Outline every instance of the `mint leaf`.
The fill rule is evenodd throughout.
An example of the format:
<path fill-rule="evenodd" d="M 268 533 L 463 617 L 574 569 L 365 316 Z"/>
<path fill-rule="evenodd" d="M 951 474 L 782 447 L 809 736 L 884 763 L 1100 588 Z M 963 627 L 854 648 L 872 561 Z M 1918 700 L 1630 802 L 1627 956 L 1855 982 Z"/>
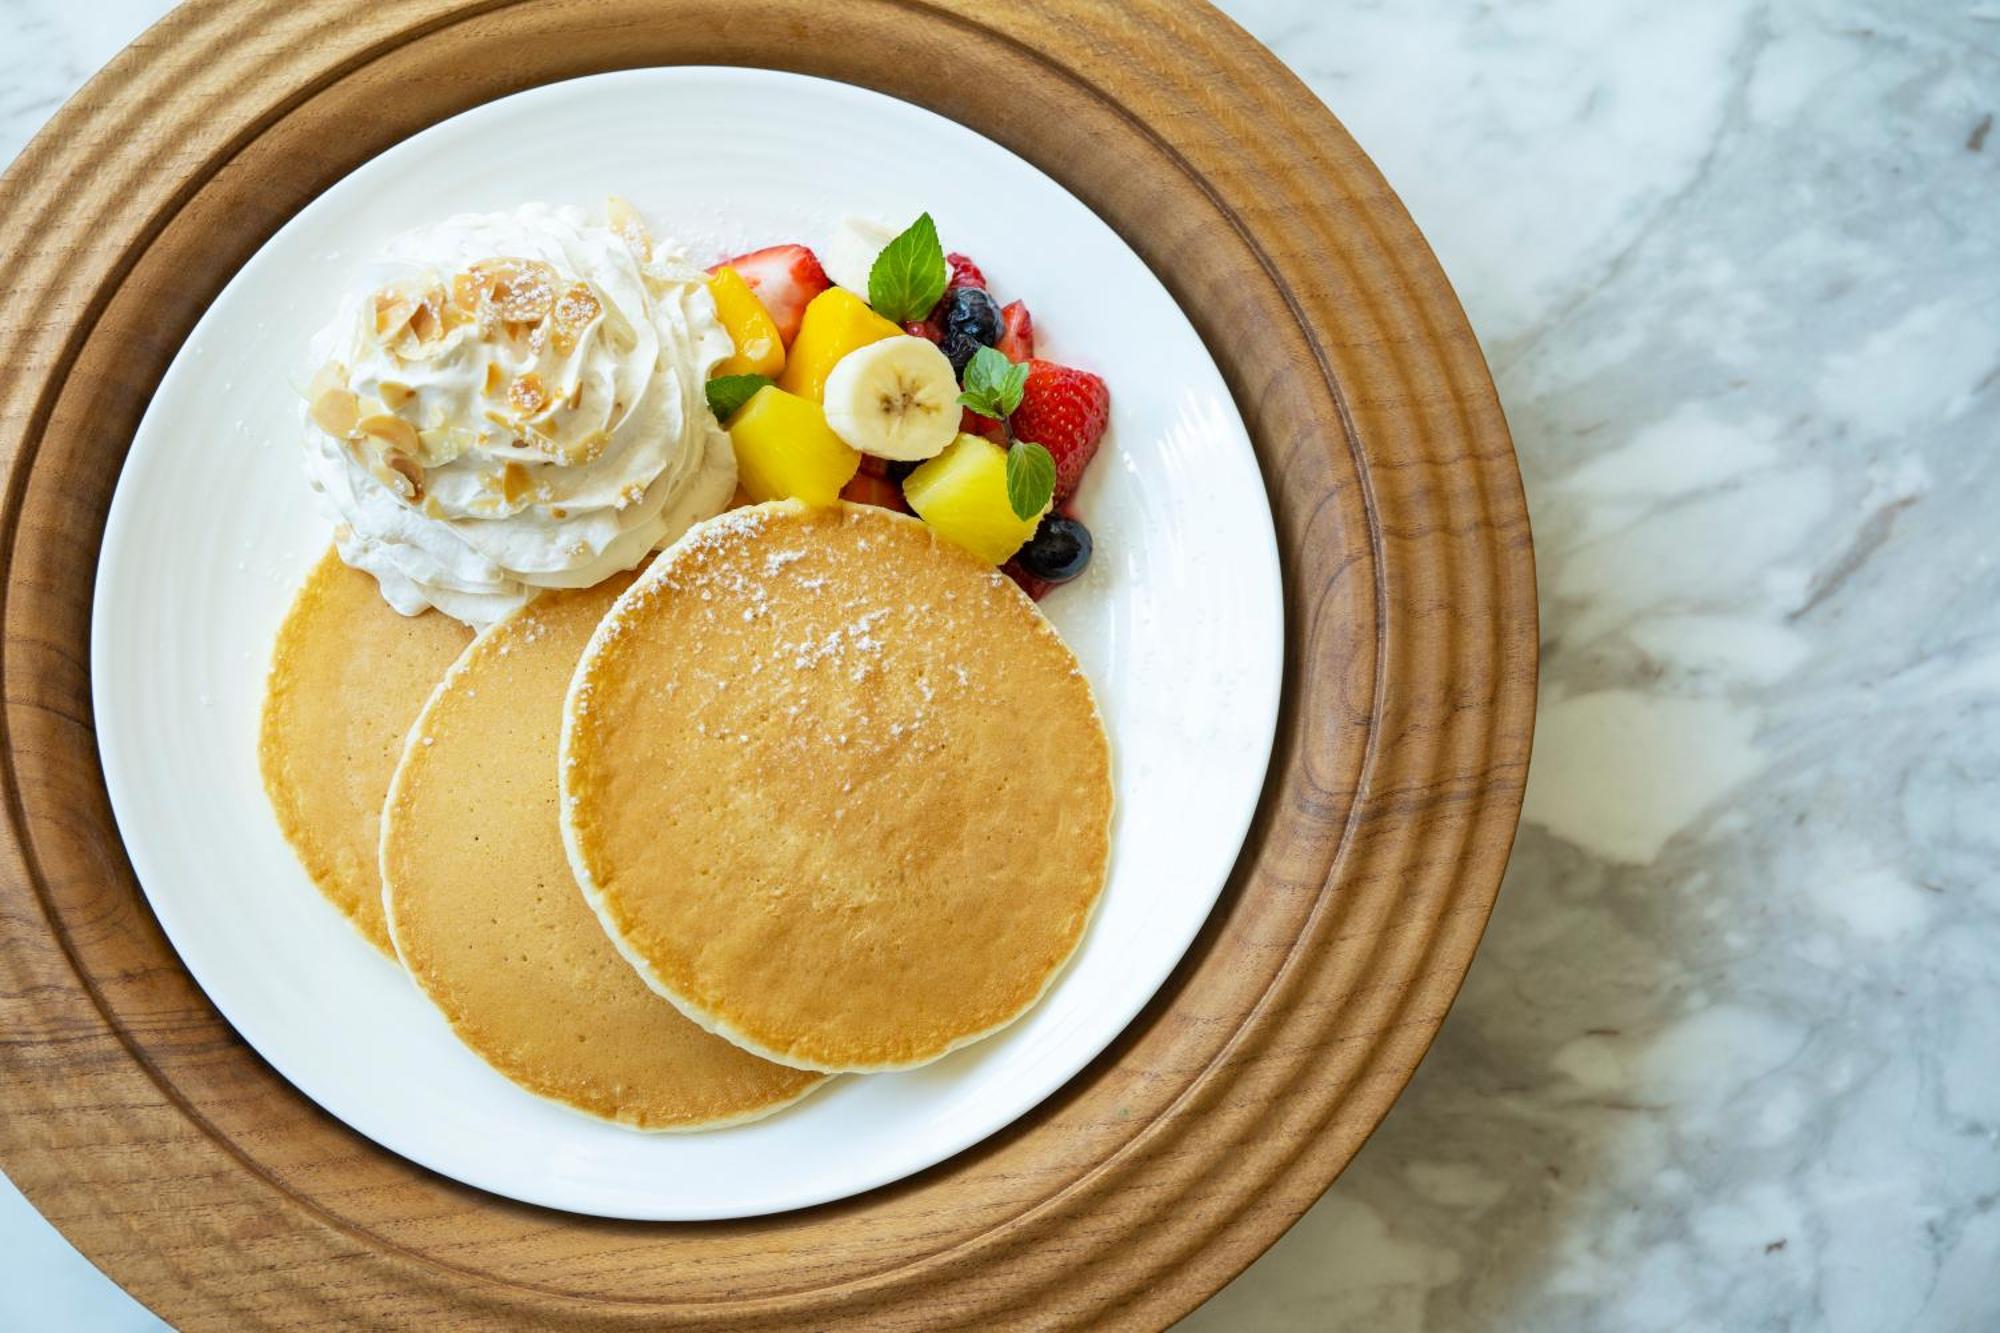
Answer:
<path fill-rule="evenodd" d="M 868 280 L 868 301 L 875 311 L 893 322 L 902 323 L 923 319 L 943 294 L 949 275 L 933 219 L 927 212 L 883 249 L 873 263 Z"/>
<path fill-rule="evenodd" d="M 774 383 L 769 377 L 755 374 L 717 376 L 707 382 L 705 388 L 709 407 L 719 422 L 725 422 L 761 389 Z"/>
<path fill-rule="evenodd" d="M 957 402 L 985 416 L 1004 419 L 1020 405 L 1028 372 L 1027 364 L 1015 364 L 994 348 L 981 346 L 967 364 L 964 376 L 964 390 Z"/>
<path fill-rule="evenodd" d="M 1051 500 L 1056 477 L 1056 467 L 1050 452 L 1041 444 L 1030 442 L 1018 442 L 1009 449 L 1006 460 L 1006 484 L 1010 506 L 1017 517 L 1025 520 L 1039 515 Z"/>

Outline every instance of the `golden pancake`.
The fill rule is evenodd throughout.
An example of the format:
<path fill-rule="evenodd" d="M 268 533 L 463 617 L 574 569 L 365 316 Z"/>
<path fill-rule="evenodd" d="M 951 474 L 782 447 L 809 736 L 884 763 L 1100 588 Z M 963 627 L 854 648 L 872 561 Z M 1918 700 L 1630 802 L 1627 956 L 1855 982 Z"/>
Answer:
<path fill-rule="evenodd" d="M 1105 881 L 1112 800 L 1108 745 L 1087 681 L 1052 627 L 1010 581 L 907 517 L 863 505 L 814 510 L 787 501 L 732 512 L 690 531 L 618 603 L 585 650 L 569 694 L 563 736 L 563 829 L 573 869 L 608 932 L 644 978 L 698 1023 L 767 1058 L 810 1070 L 869 1071 L 917 1066 L 1001 1028 L 1034 1004 L 1076 948 Z"/>
<path fill-rule="evenodd" d="M 377 850 L 381 807 L 409 727 L 442 674 L 473 637 L 463 624 L 435 611 L 407 618 L 385 603 L 372 576 L 344 565 L 331 549 L 307 577 L 277 637 L 264 705 L 260 741 L 260 764 L 264 782 L 283 832 L 316 885 L 379 949 L 393 953 L 383 919 Z"/>
<path fill-rule="evenodd" d="M 407 971 L 476 1054 L 531 1092 L 605 1119 L 647 1130 L 697 1130 L 756 1119 L 796 1100 L 823 1081 L 822 1076 L 768 1063 L 700 1029 L 648 988 L 618 954 L 579 893 L 565 857 L 557 816 L 556 754 L 565 692 L 582 648 L 631 575 L 623 575 L 589 590 L 548 593 L 487 631 L 452 665 L 411 731 L 383 813 L 381 866 L 390 931 Z"/>

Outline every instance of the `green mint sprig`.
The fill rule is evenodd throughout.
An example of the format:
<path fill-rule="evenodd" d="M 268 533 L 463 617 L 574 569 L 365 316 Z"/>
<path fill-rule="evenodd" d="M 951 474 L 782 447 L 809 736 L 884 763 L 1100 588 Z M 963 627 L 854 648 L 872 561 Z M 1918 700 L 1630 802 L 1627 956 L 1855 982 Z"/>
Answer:
<path fill-rule="evenodd" d="M 1046 508 L 1052 498 L 1056 477 L 1056 467 L 1051 453 L 1040 443 L 1017 441 L 1010 446 L 1006 460 L 1006 484 L 1010 506 L 1017 517 L 1025 521 L 1038 515 Z"/>
<path fill-rule="evenodd" d="M 719 422 L 725 422 L 760 390 L 775 383 L 771 378 L 756 374 L 718 376 L 707 381 L 705 388 L 708 405 Z"/>
<path fill-rule="evenodd" d="M 980 347 L 966 366 L 959 403 L 975 412 L 1001 421 L 1010 441 L 1006 461 L 1006 484 L 1010 506 L 1018 519 L 1026 520 L 1040 514 L 1051 501 L 1057 472 L 1051 453 L 1040 443 L 1013 440 L 1009 417 L 1021 404 L 1029 369 L 1026 364 L 1016 364 L 992 347 Z"/>
<path fill-rule="evenodd" d="M 898 324 L 923 319 L 943 295 L 948 279 L 947 267 L 933 218 L 926 212 L 882 250 L 871 267 L 868 282 L 868 303 L 877 313 Z"/>
<path fill-rule="evenodd" d="M 984 416 L 1005 419 L 1020 405 L 1028 373 L 1028 365 L 1014 363 L 993 347 L 980 347 L 967 364 L 963 379 L 963 390 L 957 402 Z"/>

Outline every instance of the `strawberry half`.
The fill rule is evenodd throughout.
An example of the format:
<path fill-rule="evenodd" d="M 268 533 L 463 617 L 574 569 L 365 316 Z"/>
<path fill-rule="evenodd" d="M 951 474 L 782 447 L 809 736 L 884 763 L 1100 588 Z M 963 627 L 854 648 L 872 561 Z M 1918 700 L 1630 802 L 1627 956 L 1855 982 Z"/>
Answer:
<path fill-rule="evenodd" d="M 788 348 L 798 333 L 806 304 L 832 285 L 812 250 L 802 245 L 788 244 L 764 248 L 731 258 L 709 269 L 710 274 L 723 267 L 732 268 L 742 277 L 771 316 L 784 343 Z"/>
<path fill-rule="evenodd" d="M 1000 420 L 977 413 L 968 408 L 962 408 L 959 433 L 978 435 L 1003 445 L 1007 444 L 1006 427 Z"/>
<path fill-rule="evenodd" d="M 1029 362 L 1034 358 L 1034 335 L 1031 315 L 1023 302 L 1015 301 L 1002 308 L 1003 333 L 995 347 L 1013 363 Z"/>
<path fill-rule="evenodd" d="M 948 271 L 947 291 L 961 287 L 970 287 L 986 290 L 988 284 L 983 274 L 974 261 L 962 254 L 954 252 L 946 255 Z"/>
<path fill-rule="evenodd" d="M 1073 494 L 1096 450 L 1108 423 L 1109 395 L 1105 382 L 1094 374 L 1035 358 L 1027 363 L 1029 368 L 1021 403 L 1009 419 L 1015 439 L 1040 443 L 1051 453 L 1058 471 L 1054 494 L 1058 504 Z"/>

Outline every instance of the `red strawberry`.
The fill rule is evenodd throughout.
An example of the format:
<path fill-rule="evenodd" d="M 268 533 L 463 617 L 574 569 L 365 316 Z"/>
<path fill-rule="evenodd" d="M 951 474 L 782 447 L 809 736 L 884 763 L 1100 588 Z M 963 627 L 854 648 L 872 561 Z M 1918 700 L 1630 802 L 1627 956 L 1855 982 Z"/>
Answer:
<path fill-rule="evenodd" d="M 1015 439 L 1040 443 L 1052 454 L 1057 470 L 1055 497 L 1058 504 L 1075 492 L 1084 470 L 1093 457 L 1108 422 L 1109 398 L 1106 382 L 1094 374 L 1038 359 L 1028 361 L 1029 369 L 1020 405 L 1009 419 Z"/>
<path fill-rule="evenodd" d="M 856 474 L 840 493 L 843 498 L 853 502 L 871 505 L 905 513 L 910 512 L 899 485 L 885 476 L 874 476 L 865 470 Z"/>
<path fill-rule="evenodd" d="M 769 247 L 728 259 L 710 269 L 709 273 L 726 266 L 737 271 L 771 315 L 782 340 L 788 348 L 798 333 L 805 306 L 831 284 L 814 253 L 803 245 L 789 244 Z"/>
<path fill-rule="evenodd" d="M 928 317 L 924 320 L 906 322 L 903 326 L 905 332 L 910 335 L 924 338 L 934 344 L 941 344 L 943 339 L 943 330 L 938 321 Z"/>
<path fill-rule="evenodd" d="M 1003 330 L 1002 335 L 996 346 L 1013 363 L 1029 362 L 1034 356 L 1034 339 L 1032 318 L 1028 309 L 1022 301 L 1015 301 L 1002 308 Z"/>
<path fill-rule="evenodd" d="M 968 408 L 962 408 L 959 433 L 979 435 L 1004 445 L 1007 441 L 1005 426 L 1000 420 L 979 414 Z"/>
<path fill-rule="evenodd" d="M 988 287 L 985 277 L 974 261 L 965 255 L 954 252 L 946 255 L 949 273 L 947 291 L 961 287 L 971 287 L 984 290 Z"/>
<path fill-rule="evenodd" d="M 860 457 L 859 473 L 880 478 L 886 478 L 889 474 L 889 465 L 888 461 L 874 455 L 864 454 Z"/>

